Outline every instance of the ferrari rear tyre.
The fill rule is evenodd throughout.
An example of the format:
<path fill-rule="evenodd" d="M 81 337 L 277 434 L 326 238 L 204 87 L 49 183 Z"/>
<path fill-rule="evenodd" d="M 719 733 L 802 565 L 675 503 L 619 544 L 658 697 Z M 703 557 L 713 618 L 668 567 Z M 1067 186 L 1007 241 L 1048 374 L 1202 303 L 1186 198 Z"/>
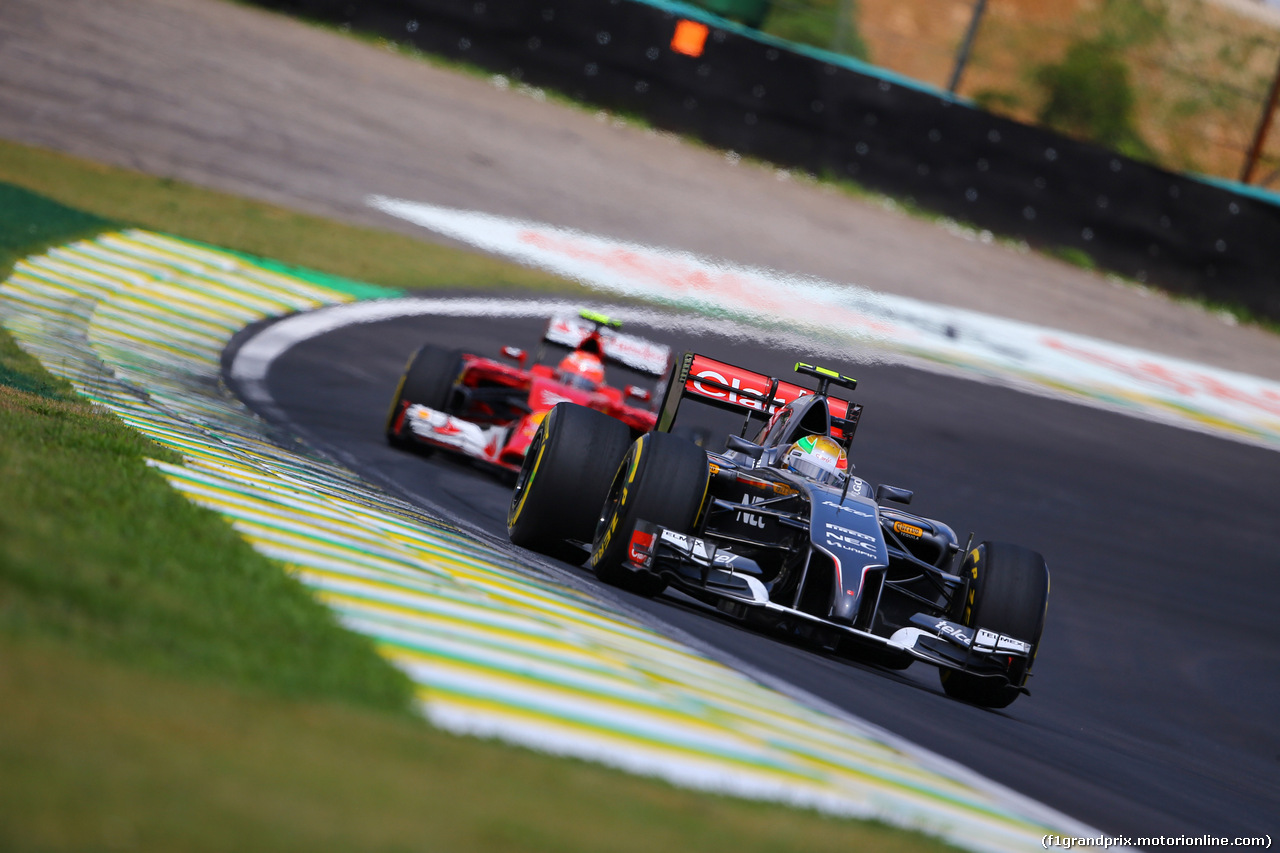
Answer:
<path fill-rule="evenodd" d="M 954 698 L 987 708 L 1005 708 L 1017 698 L 1028 676 L 1044 626 L 1049 590 L 1049 573 L 1043 557 L 1038 553 L 1020 546 L 1001 542 L 983 542 L 970 552 L 962 569 L 970 578 L 970 593 L 956 617 L 968 627 L 985 629 L 1028 642 L 1032 645 L 1031 655 L 1025 660 L 1014 658 L 1008 673 L 1009 682 L 945 669 L 940 673 L 944 691 Z"/>
<path fill-rule="evenodd" d="M 600 580 L 645 595 L 657 595 L 667 585 L 652 574 L 632 572 L 624 567 L 631 538 L 637 521 L 644 520 L 678 532 L 689 532 L 694 529 L 706 498 L 709 479 L 709 467 L 705 451 L 683 437 L 658 432 L 645 434 L 632 445 L 619 468 L 600 513 L 589 562 Z"/>
<path fill-rule="evenodd" d="M 426 343 L 414 353 L 407 364 L 393 397 L 384 428 L 388 442 L 397 447 L 408 447 L 415 446 L 402 425 L 396 430 L 396 421 L 403 403 L 407 401 L 443 411 L 449 411 L 455 384 L 463 371 L 463 360 L 461 351 L 447 349 Z M 427 452 L 428 448 L 420 447 L 423 452 Z"/>
<path fill-rule="evenodd" d="M 589 408 L 571 403 L 559 403 L 548 413 L 531 442 L 516 480 L 508 515 L 508 537 L 516 545 L 560 557 L 567 555 L 562 545 L 567 541 L 590 542 L 601 507 L 619 464 L 632 441 L 631 430 L 619 420 Z"/>

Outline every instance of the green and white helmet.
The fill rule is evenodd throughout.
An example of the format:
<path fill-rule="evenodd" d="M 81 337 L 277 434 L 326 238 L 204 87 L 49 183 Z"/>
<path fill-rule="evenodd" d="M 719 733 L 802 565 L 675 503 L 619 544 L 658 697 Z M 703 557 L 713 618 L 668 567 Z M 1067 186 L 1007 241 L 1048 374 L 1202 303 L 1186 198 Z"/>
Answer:
<path fill-rule="evenodd" d="M 828 485 L 840 483 L 847 474 L 847 455 L 838 442 L 826 436 L 805 436 L 791 445 L 784 458 L 783 464 L 790 470 L 808 479 Z"/>

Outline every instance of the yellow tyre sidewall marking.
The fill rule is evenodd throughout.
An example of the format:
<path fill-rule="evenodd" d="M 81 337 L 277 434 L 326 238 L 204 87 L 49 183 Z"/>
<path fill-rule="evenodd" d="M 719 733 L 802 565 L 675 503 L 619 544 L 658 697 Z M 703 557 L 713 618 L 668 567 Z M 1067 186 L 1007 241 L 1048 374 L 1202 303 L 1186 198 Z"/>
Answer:
<path fill-rule="evenodd" d="M 630 490 L 636 478 L 640 459 L 649 436 L 644 436 L 633 445 L 632 462 L 620 496 L 598 548 L 593 549 L 590 561 L 593 567 L 598 563 L 599 559 L 598 555 L 607 550 L 618 523 L 618 519 L 625 511 Z"/>
<path fill-rule="evenodd" d="M 547 438 L 544 434 L 538 448 L 538 453 L 534 461 L 528 477 L 523 486 L 520 498 L 513 507 L 508 517 L 508 528 L 517 523 L 536 477 L 544 453 L 547 445 Z M 545 431 L 549 417 L 539 429 L 540 432 Z"/>

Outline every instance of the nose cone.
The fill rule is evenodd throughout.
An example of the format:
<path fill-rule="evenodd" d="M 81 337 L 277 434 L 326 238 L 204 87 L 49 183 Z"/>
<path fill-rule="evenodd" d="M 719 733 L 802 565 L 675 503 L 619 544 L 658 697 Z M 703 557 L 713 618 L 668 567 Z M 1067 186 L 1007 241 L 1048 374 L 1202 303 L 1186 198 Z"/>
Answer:
<path fill-rule="evenodd" d="M 852 625 L 857 615 L 859 606 L 862 596 L 862 591 L 860 587 L 858 590 L 839 590 L 838 595 L 833 607 L 831 617 L 832 621 L 842 624 Z"/>

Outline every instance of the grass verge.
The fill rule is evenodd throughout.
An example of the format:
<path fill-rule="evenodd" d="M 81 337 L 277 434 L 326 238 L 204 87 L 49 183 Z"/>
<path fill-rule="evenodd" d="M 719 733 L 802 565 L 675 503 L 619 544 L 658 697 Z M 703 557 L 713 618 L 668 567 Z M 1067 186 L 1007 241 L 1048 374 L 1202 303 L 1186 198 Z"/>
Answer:
<path fill-rule="evenodd" d="M 205 851 L 448 851 L 556 853 L 648 853 L 653 850 L 732 850 L 741 853 L 869 850 L 904 853 L 946 849 L 914 834 L 874 824 L 827 819 L 774 806 L 696 794 L 580 762 L 559 760 L 493 743 L 447 735 L 419 722 L 332 703 L 288 701 L 93 660 L 59 645 L 7 642 L 0 658 L 0 694 L 24 698 L 0 711 L 0 848 L 10 851 L 112 850 Z"/>
<path fill-rule="evenodd" d="M 0 697 L 0 849 L 9 851 L 171 850 L 570 851 L 678 849 L 927 851 L 949 849 L 931 839 L 871 822 L 838 820 L 776 806 L 694 793 L 602 768 L 436 731 L 413 714 L 413 687 L 362 639 L 346 631 L 293 580 L 246 545 L 220 517 L 185 502 L 144 461 L 174 456 L 77 397 L 67 384 L 51 376 L 0 330 Z M 389 286 L 504 284 L 564 288 L 563 283 L 481 257 L 344 225 L 0 141 L 0 225 L 0 278 L 25 254 L 128 222 Z"/>
<path fill-rule="evenodd" d="M 0 180 L 31 191 L 90 215 L 89 220 L 111 220 L 178 235 L 233 250 L 393 289 L 453 287 L 589 293 L 586 289 L 566 279 L 473 253 L 389 232 L 345 224 L 178 182 L 104 165 L 0 139 Z M 0 233 L 9 233 L 4 214 L 0 214 Z"/>
<path fill-rule="evenodd" d="M 408 713 L 413 689 L 406 678 L 376 655 L 371 643 L 339 627 L 333 615 L 277 566 L 253 550 L 221 518 L 186 501 L 145 464 L 146 457 L 175 458 L 114 418 L 56 388 L 59 399 L 0 386 L 0 595 L 0 632 L 12 637 L 59 639 L 117 660 L 168 673 L 254 687 L 287 696 L 318 697 Z M 5 356 L 6 372 L 28 372 Z M 36 374 L 34 384 L 53 382 Z"/>

